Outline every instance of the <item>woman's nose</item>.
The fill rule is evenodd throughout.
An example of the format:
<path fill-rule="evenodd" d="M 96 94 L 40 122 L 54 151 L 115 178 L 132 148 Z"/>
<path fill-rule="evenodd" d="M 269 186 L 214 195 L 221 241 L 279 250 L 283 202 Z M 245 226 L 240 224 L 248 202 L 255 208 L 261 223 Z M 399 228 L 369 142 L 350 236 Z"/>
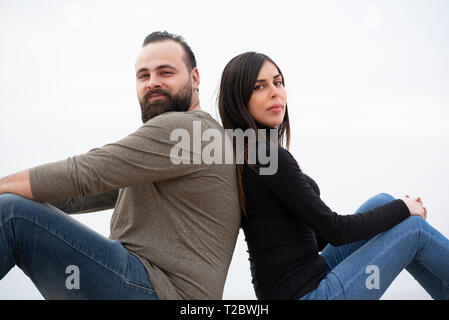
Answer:
<path fill-rule="evenodd" d="M 271 86 L 271 93 L 270 91 L 271 98 L 277 97 L 279 94 L 279 88 L 273 84 Z"/>

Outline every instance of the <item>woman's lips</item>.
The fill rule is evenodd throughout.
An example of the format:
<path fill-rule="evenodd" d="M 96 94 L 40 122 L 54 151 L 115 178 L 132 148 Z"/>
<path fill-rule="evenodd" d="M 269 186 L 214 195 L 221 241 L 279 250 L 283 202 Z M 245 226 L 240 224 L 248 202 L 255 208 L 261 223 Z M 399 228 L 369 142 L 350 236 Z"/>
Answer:
<path fill-rule="evenodd" d="M 283 108 L 281 104 L 276 104 L 272 105 L 269 109 L 268 107 L 267 111 L 275 112 L 278 112 L 282 111 Z"/>

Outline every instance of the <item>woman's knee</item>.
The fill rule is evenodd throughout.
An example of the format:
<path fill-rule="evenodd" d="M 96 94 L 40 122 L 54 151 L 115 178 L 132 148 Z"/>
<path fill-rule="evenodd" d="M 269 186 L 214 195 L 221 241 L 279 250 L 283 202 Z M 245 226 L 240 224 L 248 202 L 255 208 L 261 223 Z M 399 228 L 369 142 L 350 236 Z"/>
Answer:
<path fill-rule="evenodd" d="M 422 217 L 413 215 L 409 217 L 405 220 L 402 222 L 407 224 L 409 228 L 416 229 L 417 231 L 421 231 L 424 226 L 426 223 L 426 222 Z"/>
<path fill-rule="evenodd" d="M 382 206 L 396 199 L 392 196 L 386 193 L 380 193 L 376 195 L 371 197 L 356 210 L 356 213 L 359 213 L 374 209 L 374 208 Z"/>
<path fill-rule="evenodd" d="M 387 193 L 380 193 L 376 195 L 373 198 L 380 202 L 384 203 L 385 204 L 395 200 L 395 198 L 391 195 Z"/>

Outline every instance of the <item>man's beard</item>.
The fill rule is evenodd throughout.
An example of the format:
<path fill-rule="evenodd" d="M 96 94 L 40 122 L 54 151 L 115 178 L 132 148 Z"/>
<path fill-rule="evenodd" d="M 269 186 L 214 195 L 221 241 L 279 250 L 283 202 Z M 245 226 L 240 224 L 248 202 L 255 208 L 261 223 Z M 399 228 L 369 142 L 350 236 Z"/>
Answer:
<path fill-rule="evenodd" d="M 167 90 L 161 89 L 148 90 L 145 94 L 142 100 L 138 99 L 141 106 L 142 120 L 144 124 L 149 120 L 163 113 L 173 111 L 187 111 L 190 107 L 192 99 L 192 83 L 190 79 L 186 85 L 173 95 Z M 164 95 L 166 98 L 153 101 L 149 101 L 148 97 L 153 94 L 157 94 Z"/>

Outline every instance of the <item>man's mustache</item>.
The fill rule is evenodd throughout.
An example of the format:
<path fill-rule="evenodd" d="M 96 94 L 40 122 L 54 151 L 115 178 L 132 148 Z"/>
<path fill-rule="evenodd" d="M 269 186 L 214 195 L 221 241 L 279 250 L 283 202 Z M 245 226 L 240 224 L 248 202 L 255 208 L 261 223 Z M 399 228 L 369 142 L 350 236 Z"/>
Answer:
<path fill-rule="evenodd" d="M 148 90 L 143 97 L 145 102 L 150 96 L 155 94 L 160 95 L 164 95 L 168 97 L 170 97 L 170 92 L 167 91 L 163 89 L 155 89 L 151 90 Z"/>

